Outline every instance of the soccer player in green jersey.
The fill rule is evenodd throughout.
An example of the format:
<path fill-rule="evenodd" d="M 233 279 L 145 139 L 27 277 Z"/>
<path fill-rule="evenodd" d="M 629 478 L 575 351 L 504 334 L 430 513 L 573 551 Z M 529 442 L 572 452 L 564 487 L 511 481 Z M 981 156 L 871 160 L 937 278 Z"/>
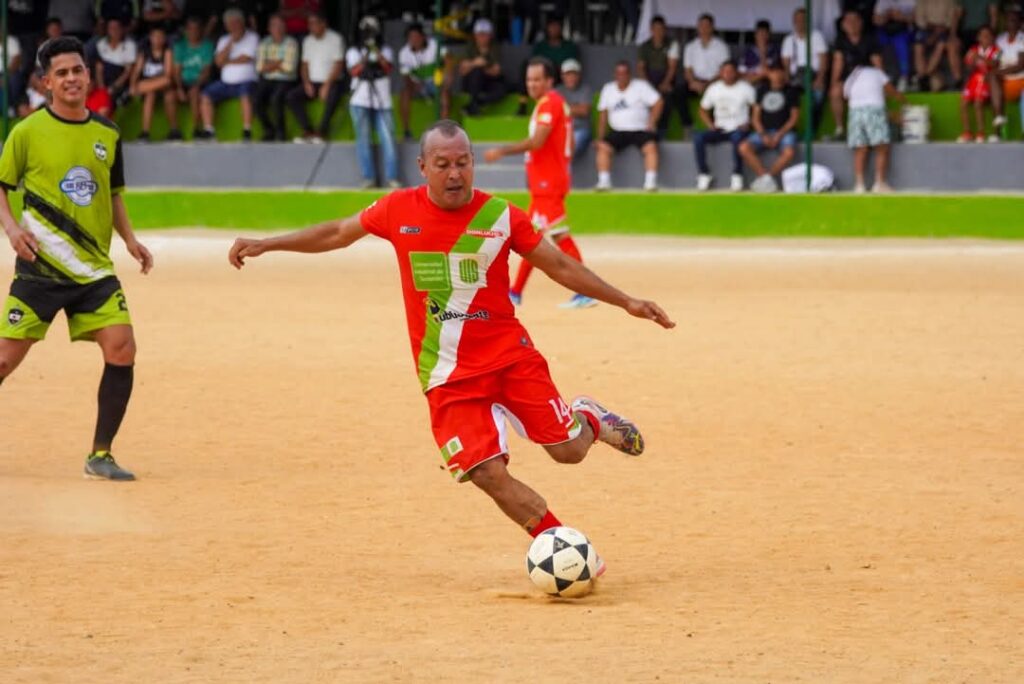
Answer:
<path fill-rule="evenodd" d="M 51 104 L 26 118 L 13 129 L 0 154 L 0 222 L 17 256 L 14 281 L 0 318 L 0 384 L 16 369 L 36 341 L 43 339 L 58 310 L 65 310 L 72 340 L 93 340 L 100 346 L 105 364 L 98 395 L 98 415 L 92 450 L 85 462 L 85 476 L 114 480 L 134 480 L 134 475 L 118 466 L 109 450 L 126 411 L 132 388 L 136 346 L 125 298 L 109 255 L 112 233 L 115 229 L 146 274 L 153 267 L 152 255 L 135 237 L 121 193 L 125 187 L 123 158 L 119 131 L 113 123 L 88 111 L 85 105 L 90 79 L 82 43 L 71 36 L 52 39 L 40 47 L 38 59 L 46 89 L 51 93 Z M 21 186 L 24 191 L 25 210 L 20 225 L 12 214 L 7 194 Z"/>

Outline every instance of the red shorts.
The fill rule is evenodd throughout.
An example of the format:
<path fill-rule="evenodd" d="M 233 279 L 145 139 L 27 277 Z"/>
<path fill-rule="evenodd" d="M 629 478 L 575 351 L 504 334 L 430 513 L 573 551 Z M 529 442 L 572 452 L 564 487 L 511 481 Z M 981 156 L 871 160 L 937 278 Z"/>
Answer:
<path fill-rule="evenodd" d="M 520 435 L 542 445 L 560 444 L 574 439 L 580 434 L 581 426 L 553 383 L 546 361 L 539 353 L 493 372 L 437 386 L 427 393 L 433 433 L 449 472 L 458 481 L 465 481 L 470 470 L 481 463 L 499 457 L 508 459 L 507 420 Z"/>
<path fill-rule="evenodd" d="M 962 98 L 968 102 L 983 102 L 989 100 L 991 95 L 987 74 L 975 72 L 969 77 L 962 92 Z"/>
<path fill-rule="evenodd" d="M 566 232 L 570 229 L 566 223 L 565 195 L 531 195 L 531 200 L 527 213 L 532 222 L 540 229 L 551 236 Z"/>

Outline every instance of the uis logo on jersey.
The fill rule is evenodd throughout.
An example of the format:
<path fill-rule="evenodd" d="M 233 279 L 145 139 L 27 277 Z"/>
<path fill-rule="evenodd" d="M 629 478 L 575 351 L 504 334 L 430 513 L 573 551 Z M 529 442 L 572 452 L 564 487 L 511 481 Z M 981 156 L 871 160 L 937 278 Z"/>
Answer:
<path fill-rule="evenodd" d="M 93 150 L 96 157 L 99 161 L 106 161 L 108 156 L 108 152 L 106 146 L 102 142 L 96 141 L 93 146 Z"/>
<path fill-rule="evenodd" d="M 21 309 L 17 308 L 12 308 L 8 314 L 8 321 L 10 325 L 14 326 L 18 324 L 24 317 L 24 313 Z"/>
<path fill-rule="evenodd" d="M 88 168 L 77 166 L 69 170 L 59 185 L 61 191 L 76 205 L 84 207 L 90 205 L 94 196 L 98 190 L 98 186 Z"/>

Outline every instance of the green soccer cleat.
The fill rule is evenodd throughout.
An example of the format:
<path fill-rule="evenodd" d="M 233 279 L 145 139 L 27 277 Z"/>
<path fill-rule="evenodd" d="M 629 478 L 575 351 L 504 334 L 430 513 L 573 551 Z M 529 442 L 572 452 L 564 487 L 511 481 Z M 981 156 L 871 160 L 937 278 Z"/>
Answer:
<path fill-rule="evenodd" d="M 120 467 L 109 452 L 103 452 L 89 455 L 86 460 L 84 468 L 84 476 L 89 479 L 100 479 L 116 481 L 131 481 L 135 480 L 134 474 Z"/>

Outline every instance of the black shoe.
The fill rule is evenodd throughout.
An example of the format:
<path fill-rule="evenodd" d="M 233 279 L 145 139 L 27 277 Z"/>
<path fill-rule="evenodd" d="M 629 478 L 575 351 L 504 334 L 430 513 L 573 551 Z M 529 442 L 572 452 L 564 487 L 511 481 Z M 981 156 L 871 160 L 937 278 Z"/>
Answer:
<path fill-rule="evenodd" d="M 242 135 L 242 140 L 245 142 L 250 142 L 252 138 L 252 135 L 251 130 L 243 130 Z"/>
<path fill-rule="evenodd" d="M 214 138 L 214 133 L 215 132 L 201 128 L 196 130 L 193 137 L 197 140 L 210 140 Z"/>
<path fill-rule="evenodd" d="M 414 141 L 414 138 L 412 132 L 408 130 L 407 129 L 404 133 L 404 139 L 406 142 L 410 142 Z"/>
<path fill-rule="evenodd" d="M 137 142 L 146 143 L 150 142 L 150 134 L 144 130 L 137 138 Z"/>
<path fill-rule="evenodd" d="M 182 135 L 179 129 L 171 129 L 166 139 L 166 140 L 171 141 L 178 141 L 182 140 Z"/>
<path fill-rule="evenodd" d="M 91 479 L 103 479 L 117 481 L 131 481 L 135 480 L 134 474 L 120 467 L 109 452 L 102 452 L 88 456 L 85 463 L 84 470 L 85 477 Z"/>
<path fill-rule="evenodd" d="M 527 104 L 524 102 L 520 102 L 516 111 L 516 116 L 522 117 L 527 115 Z"/>
<path fill-rule="evenodd" d="M 464 109 L 465 114 L 469 116 L 479 116 L 481 112 L 480 105 L 475 101 L 471 101 Z"/>

